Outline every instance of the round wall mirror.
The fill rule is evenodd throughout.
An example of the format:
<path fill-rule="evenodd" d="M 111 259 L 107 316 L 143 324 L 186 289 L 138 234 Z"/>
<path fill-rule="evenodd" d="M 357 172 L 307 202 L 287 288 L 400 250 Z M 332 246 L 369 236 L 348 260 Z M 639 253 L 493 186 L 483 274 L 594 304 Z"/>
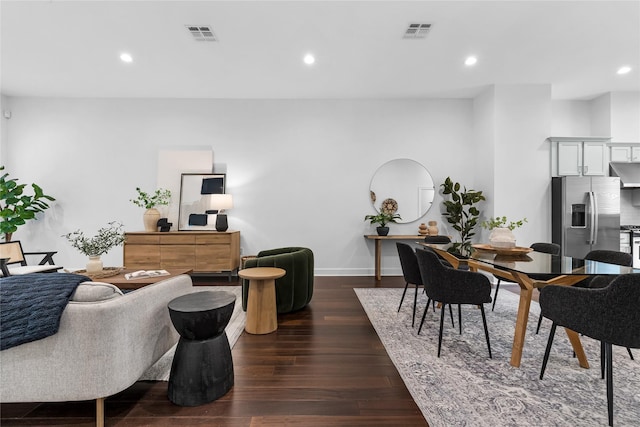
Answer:
<path fill-rule="evenodd" d="M 379 167 L 372 179 L 370 185 L 370 201 L 378 213 L 382 210 L 398 213 L 402 218 L 397 223 L 409 223 L 417 220 L 424 216 L 431 207 L 435 194 L 433 179 L 426 168 L 422 164 L 410 159 L 396 159 L 388 162 Z"/>

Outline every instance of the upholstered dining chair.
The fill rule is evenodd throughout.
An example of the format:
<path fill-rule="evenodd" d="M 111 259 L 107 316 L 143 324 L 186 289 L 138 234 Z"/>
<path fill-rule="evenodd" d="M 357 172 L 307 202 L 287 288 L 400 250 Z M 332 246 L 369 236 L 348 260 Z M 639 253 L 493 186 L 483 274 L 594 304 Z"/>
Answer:
<path fill-rule="evenodd" d="M 628 253 L 610 250 L 592 250 L 585 257 L 586 260 L 590 260 L 623 266 L 633 266 L 633 260 L 632 255 Z M 601 275 L 599 276 L 594 276 L 579 282 L 576 286 L 580 287 L 597 288 L 602 288 L 607 286 L 614 280 L 616 276 L 605 276 Z"/>
<path fill-rule="evenodd" d="M 397 249 L 405 282 L 405 286 L 398 309 L 399 313 L 409 285 L 413 285 L 415 288 L 413 305 L 412 326 L 413 327 L 415 323 L 416 305 L 417 304 L 418 288 L 423 287 L 422 279 L 418 265 L 416 255 L 414 249 L 408 244 L 400 242 L 396 242 Z M 430 299 L 427 303 L 427 307 L 430 305 Z"/>
<path fill-rule="evenodd" d="M 450 268 L 442 264 L 436 255 L 432 251 L 418 250 L 416 254 L 423 284 L 428 297 L 433 300 L 442 303 L 441 308 L 438 348 L 437 356 L 440 357 L 441 350 L 445 305 L 457 304 L 459 308 L 459 323 L 461 332 L 461 305 L 474 305 L 480 308 L 489 355 L 492 359 L 489 334 L 487 326 L 485 313 L 483 304 L 491 302 L 491 286 L 488 278 L 480 273 Z M 421 323 L 421 327 L 427 311 L 426 308 Z"/>
<path fill-rule="evenodd" d="M 537 252 L 545 253 L 553 255 L 560 255 L 561 249 L 560 245 L 554 243 L 538 242 L 530 245 L 530 248 Z M 513 281 L 503 278 L 496 276 L 494 276 L 497 280 L 494 296 L 493 295 L 492 312 L 494 310 L 501 281 L 507 282 L 514 283 Z M 552 277 L 543 277 L 535 277 L 535 279 L 540 280 L 544 280 L 548 279 Z M 540 323 L 540 317 L 538 325 L 538 330 Z"/>
<path fill-rule="evenodd" d="M 546 348 L 540 375 L 542 381 L 547 364 L 555 332 L 557 326 L 562 326 L 601 342 L 601 363 L 602 377 L 606 379 L 609 425 L 613 426 L 613 392 L 612 345 L 634 348 L 640 348 L 640 311 L 637 304 L 640 299 L 640 274 L 626 274 L 618 276 L 605 288 L 587 288 L 551 285 L 541 289 L 539 301 L 543 316 L 553 321 Z"/>

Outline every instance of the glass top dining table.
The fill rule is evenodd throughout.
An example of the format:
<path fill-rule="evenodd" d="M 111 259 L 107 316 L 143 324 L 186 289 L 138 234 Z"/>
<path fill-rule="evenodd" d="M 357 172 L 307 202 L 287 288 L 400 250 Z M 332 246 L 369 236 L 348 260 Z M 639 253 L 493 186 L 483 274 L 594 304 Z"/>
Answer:
<path fill-rule="evenodd" d="M 563 256 L 557 256 L 533 251 L 516 255 L 508 255 L 498 254 L 493 251 L 479 250 L 474 250 L 468 259 L 456 258 L 446 250 L 447 246 L 424 244 L 432 249 L 441 256 L 453 263 L 467 263 L 471 271 L 481 270 L 515 282 L 520 286 L 520 295 L 513 342 L 510 364 L 515 367 L 520 367 L 527 326 L 529 311 L 534 289 L 550 285 L 573 285 L 591 276 L 600 275 L 616 275 L 634 273 L 640 273 L 640 269 L 595 261 Z M 589 365 L 578 334 L 565 328 L 567 334 L 575 352 L 580 365 L 587 369 Z"/>
<path fill-rule="evenodd" d="M 622 266 L 596 261 L 564 256 L 557 256 L 534 251 L 524 254 L 516 256 L 506 255 L 501 255 L 487 251 L 477 250 L 472 253 L 470 259 L 480 261 L 492 265 L 497 268 L 518 272 L 529 275 L 586 275 L 590 276 L 595 275 L 615 275 L 635 273 L 640 273 L 640 269 L 633 269 L 632 267 Z"/>

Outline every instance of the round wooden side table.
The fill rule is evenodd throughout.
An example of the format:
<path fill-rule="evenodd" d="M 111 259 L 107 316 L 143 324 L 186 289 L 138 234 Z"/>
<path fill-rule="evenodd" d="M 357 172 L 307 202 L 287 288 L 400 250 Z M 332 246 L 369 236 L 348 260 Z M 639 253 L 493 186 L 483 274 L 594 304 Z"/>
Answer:
<path fill-rule="evenodd" d="M 284 269 L 272 267 L 257 267 L 240 270 L 238 274 L 241 278 L 249 280 L 249 284 L 247 304 L 247 311 L 245 331 L 251 334 L 267 334 L 277 330 L 277 312 L 275 286 L 275 279 L 282 277 L 287 273 Z"/>
<path fill-rule="evenodd" d="M 234 375 L 232 355 L 225 329 L 232 316 L 236 298 L 233 293 L 222 291 L 204 291 L 184 295 L 176 298 L 168 303 L 168 308 L 172 322 L 180 336 L 172 364 L 168 386 L 168 397 L 171 402 L 183 406 L 196 406 L 213 401 L 227 393 L 234 386 Z"/>

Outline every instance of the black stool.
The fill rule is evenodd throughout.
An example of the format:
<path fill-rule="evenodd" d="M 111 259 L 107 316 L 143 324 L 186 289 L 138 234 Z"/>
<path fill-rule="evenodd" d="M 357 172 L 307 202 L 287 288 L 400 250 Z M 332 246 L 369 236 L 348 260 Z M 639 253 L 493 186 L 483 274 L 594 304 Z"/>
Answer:
<path fill-rule="evenodd" d="M 180 336 L 173 360 L 168 386 L 168 397 L 171 402 L 183 406 L 196 406 L 213 401 L 227 393 L 234 385 L 234 375 L 231 351 L 225 330 L 233 312 L 236 298 L 234 294 L 222 291 L 207 291 L 188 294 L 169 301 L 168 308 L 172 322 Z"/>

